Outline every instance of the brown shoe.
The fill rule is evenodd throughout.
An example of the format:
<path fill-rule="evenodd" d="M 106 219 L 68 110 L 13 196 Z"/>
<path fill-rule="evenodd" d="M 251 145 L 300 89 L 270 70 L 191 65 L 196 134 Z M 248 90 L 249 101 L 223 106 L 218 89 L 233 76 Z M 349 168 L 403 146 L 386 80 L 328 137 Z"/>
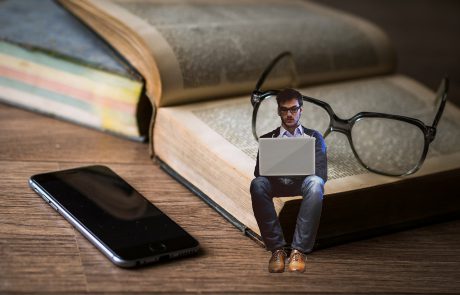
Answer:
<path fill-rule="evenodd" d="M 272 252 L 271 260 L 270 258 L 268 269 L 270 273 L 280 273 L 284 272 L 285 266 L 285 260 L 287 255 L 285 251 L 282 249 L 278 249 Z"/>
<path fill-rule="evenodd" d="M 288 271 L 293 272 L 301 272 L 301 273 L 305 272 L 306 266 L 306 259 L 307 261 L 306 255 L 299 251 L 300 250 L 293 249 L 291 253 L 289 258 Z"/>

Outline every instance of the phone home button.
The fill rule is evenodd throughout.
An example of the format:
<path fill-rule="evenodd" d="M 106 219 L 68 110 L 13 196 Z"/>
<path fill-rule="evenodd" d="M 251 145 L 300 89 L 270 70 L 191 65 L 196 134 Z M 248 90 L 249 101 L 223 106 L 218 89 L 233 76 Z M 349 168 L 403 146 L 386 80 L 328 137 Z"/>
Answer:
<path fill-rule="evenodd" d="M 149 250 L 154 253 L 159 253 L 163 252 L 167 250 L 167 246 L 165 244 L 161 243 L 150 243 L 149 246 Z"/>

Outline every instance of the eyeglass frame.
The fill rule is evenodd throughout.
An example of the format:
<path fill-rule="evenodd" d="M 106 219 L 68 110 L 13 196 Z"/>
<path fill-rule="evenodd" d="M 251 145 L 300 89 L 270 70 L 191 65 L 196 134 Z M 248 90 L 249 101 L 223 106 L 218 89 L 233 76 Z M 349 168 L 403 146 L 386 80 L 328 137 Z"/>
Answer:
<path fill-rule="evenodd" d="M 289 113 L 293 114 L 291 115 L 295 115 L 299 112 L 298 111 L 303 107 L 299 105 L 300 106 L 296 106 L 289 108 L 284 108 L 278 107 L 278 111 L 282 114 L 283 114 L 287 115 L 289 111 Z"/>
<path fill-rule="evenodd" d="M 442 116 L 447 100 L 447 96 L 449 85 L 448 77 L 444 77 L 438 89 L 435 104 L 441 101 L 431 126 L 424 123 L 418 119 L 405 116 L 376 112 L 359 112 L 350 118 L 344 119 L 337 116 L 330 105 L 326 102 L 312 97 L 306 96 L 302 94 L 302 100 L 317 105 L 325 110 L 328 114 L 330 118 L 329 125 L 322 137 L 326 138 L 332 132 L 338 132 L 346 135 L 353 153 L 355 157 L 362 166 L 368 170 L 375 173 L 388 176 L 404 176 L 412 174 L 418 171 L 424 163 L 431 143 L 435 138 L 437 129 L 436 128 Z M 391 119 L 408 123 L 416 126 L 424 133 L 424 147 L 421 157 L 415 167 L 402 174 L 395 174 L 379 171 L 371 168 L 362 161 L 355 149 L 351 133 L 354 124 L 364 118 L 376 118 Z M 277 95 L 282 90 L 273 90 L 261 91 L 260 89 L 265 80 L 276 64 L 284 57 L 290 57 L 292 60 L 292 54 L 289 52 L 283 52 L 276 57 L 267 67 L 262 74 L 257 83 L 254 91 L 252 92 L 250 101 L 253 107 L 252 120 L 252 132 L 254 137 L 258 142 L 258 137 L 256 129 L 256 122 L 258 110 L 261 104 L 266 98 Z"/>

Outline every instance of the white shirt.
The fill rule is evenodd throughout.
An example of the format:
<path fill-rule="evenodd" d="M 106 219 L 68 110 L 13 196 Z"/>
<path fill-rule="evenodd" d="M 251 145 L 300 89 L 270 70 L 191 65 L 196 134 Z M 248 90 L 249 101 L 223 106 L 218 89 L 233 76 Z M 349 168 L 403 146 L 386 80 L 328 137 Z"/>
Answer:
<path fill-rule="evenodd" d="M 282 126 L 280 128 L 280 132 L 278 138 L 287 137 L 299 137 L 304 136 L 304 134 L 302 126 L 299 124 L 294 131 L 294 134 L 292 134 L 288 131 Z"/>

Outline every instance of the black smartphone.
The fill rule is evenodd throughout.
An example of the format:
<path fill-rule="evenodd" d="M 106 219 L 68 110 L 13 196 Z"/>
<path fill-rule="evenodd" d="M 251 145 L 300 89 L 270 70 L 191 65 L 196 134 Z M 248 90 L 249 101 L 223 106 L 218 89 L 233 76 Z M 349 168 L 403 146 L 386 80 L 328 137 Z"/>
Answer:
<path fill-rule="evenodd" d="M 115 264 L 122 267 L 131 267 L 157 261 L 196 253 L 199 248 L 199 242 L 151 203 L 118 175 L 106 166 L 90 166 L 41 174 L 30 177 L 29 186 L 66 219 Z"/>

